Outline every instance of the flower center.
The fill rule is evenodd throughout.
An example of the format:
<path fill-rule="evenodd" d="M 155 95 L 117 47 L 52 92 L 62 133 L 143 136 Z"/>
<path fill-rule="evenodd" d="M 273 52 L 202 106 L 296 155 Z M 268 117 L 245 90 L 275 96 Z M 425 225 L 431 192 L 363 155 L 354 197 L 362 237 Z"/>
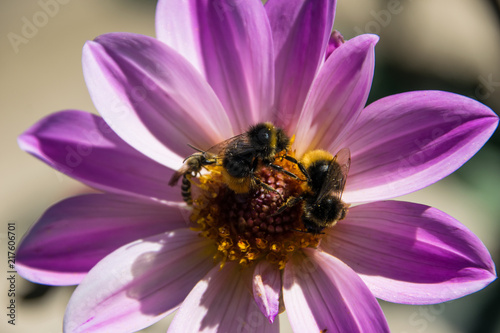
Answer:
<path fill-rule="evenodd" d="M 199 183 L 195 183 L 200 189 L 199 194 L 193 199 L 193 212 L 190 219 L 197 224 L 195 230 L 200 231 L 203 236 L 214 240 L 218 250 L 217 259 L 223 264 L 228 261 L 235 261 L 244 266 L 263 259 L 283 269 L 290 254 L 301 248 L 318 246 L 321 235 L 298 231 L 305 230 L 301 220 L 302 212 L 302 204 L 298 204 L 288 208 L 278 215 L 274 215 L 290 196 L 297 197 L 303 192 L 303 182 L 267 166 L 259 169 L 256 175 L 258 179 L 276 190 L 276 192 L 266 190 L 261 186 L 256 186 L 247 193 L 241 194 L 236 194 L 227 187 L 223 180 L 219 166 L 214 167 L 208 166 L 209 173 L 199 177 Z M 295 174 L 300 177 L 301 173 L 295 164 L 283 159 L 279 154 L 274 163 Z"/>

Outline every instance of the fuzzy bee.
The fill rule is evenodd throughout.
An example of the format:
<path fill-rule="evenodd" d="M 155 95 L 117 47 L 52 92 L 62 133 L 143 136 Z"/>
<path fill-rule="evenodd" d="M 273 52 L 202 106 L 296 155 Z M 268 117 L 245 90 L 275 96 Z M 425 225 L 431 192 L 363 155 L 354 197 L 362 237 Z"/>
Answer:
<path fill-rule="evenodd" d="M 350 151 L 347 147 L 339 151 L 335 156 L 324 150 L 316 150 L 306 153 L 299 162 L 300 168 L 306 177 L 308 182 L 303 185 L 303 193 L 297 197 L 291 197 L 287 201 L 274 215 L 282 213 L 286 208 L 294 206 L 300 202 L 303 206 L 302 221 L 307 232 L 314 234 L 320 234 L 324 228 L 330 227 L 334 225 L 340 220 L 345 218 L 349 205 L 345 203 L 341 200 L 350 166 Z"/>
<path fill-rule="evenodd" d="M 219 143 L 204 151 L 197 149 L 198 152 L 186 158 L 184 165 L 175 173 L 169 183 L 171 186 L 175 185 L 180 177 L 184 175 L 182 193 L 184 199 L 187 203 L 191 202 L 190 182 L 188 178 L 200 172 L 203 166 L 214 164 L 222 167 L 222 177 L 225 184 L 236 193 L 246 193 L 257 186 L 261 186 L 270 191 L 275 191 L 275 189 L 262 182 L 255 174 L 259 167 L 268 166 L 297 179 L 296 175 L 273 163 L 277 154 L 288 149 L 290 143 L 290 139 L 281 128 L 275 126 L 268 122 L 264 122 L 250 127 L 248 131 Z M 287 160 L 298 163 L 292 156 L 284 156 Z"/>

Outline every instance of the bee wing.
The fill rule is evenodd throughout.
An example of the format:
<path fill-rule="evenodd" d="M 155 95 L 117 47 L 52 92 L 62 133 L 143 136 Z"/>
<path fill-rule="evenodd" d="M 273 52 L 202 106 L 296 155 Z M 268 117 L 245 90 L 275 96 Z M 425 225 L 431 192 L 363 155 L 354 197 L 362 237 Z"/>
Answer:
<path fill-rule="evenodd" d="M 222 160 L 224 153 L 228 146 L 239 140 L 241 140 L 245 133 L 237 135 L 226 140 L 220 142 L 212 146 L 206 150 L 201 149 L 192 145 L 188 143 L 188 146 L 197 151 L 199 153 L 195 153 L 185 158 L 183 162 L 185 162 L 191 157 L 195 154 L 202 154 L 205 158 L 206 161 L 213 160 Z M 174 176 L 171 178 L 174 178 L 175 174 Z"/>
<path fill-rule="evenodd" d="M 347 148 L 343 148 L 336 154 L 330 163 L 326 180 L 318 194 L 317 201 L 321 201 L 326 195 L 330 194 L 340 200 L 345 187 L 347 176 L 350 166 L 351 161 L 350 154 L 350 150 Z"/>
<path fill-rule="evenodd" d="M 215 157 L 208 153 L 202 151 L 200 152 L 196 147 L 190 146 L 199 151 L 189 156 L 184 159 L 183 164 L 172 176 L 168 184 L 171 186 L 175 186 L 181 176 L 188 174 L 194 175 L 199 173 L 204 166 L 213 163 L 213 160 Z"/>
<path fill-rule="evenodd" d="M 187 145 L 197 151 L 184 159 L 184 163 L 179 170 L 174 173 L 170 179 L 168 184 L 171 186 L 175 186 L 181 177 L 185 174 L 193 171 L 192 167 L 189 163 L 189 160 L 196 155 L 202 157 L 201 165 L 206 165 L 214 163 L 218 163 L 223 159 L 225 151 L 230 147 L 237 145 L 238 150 L 235 150 L 240 154 L 246 154 L 254 151 L 249 142 L 246 133 L 243 133 L 218 143 L 206 150 L 203 150 L 189 144 Z"/>
<path fill-rule="evenodd" d="M 242 133 L 242 134 L 237 135 L 225 140 L 218 143 L 212 146 L 205 151 L 205 152 L 210 153 L 216 155 L 221 155 L 223 152 L 229 145 L 234 144 L 235 141 L 239 141 L 243 140 L 246 135 L 246 133 Z"/>
<path fill-rule="evenodd" d="M 171 186 L 175 186 L 180 178 L 187 172 L 189 171 L 189 167 L 187 163 L 184 163 L 181 167 L 181 168 L 176 171 L 172 176 L 169 181 L 168 185 Z"/>
<path fill-rule="evenodd" d="M 226 154 L 229 148 L 237 148 L 235 149 L 230 149 L 233 153 L 237 152 L 236 155 L 241 156 L 254 153 L 255 149 L 250 143 L 247 133 L 242 133 L 221 142 L 209 148 L 205 153 L 211 154 L 212 158 L 216 158 L 218 160 L 222 160 Z"/>
<path fill-rule="evenodd" d="M 200 158 L 199 163 L 202 166 L 215 163 L 220 164 L 224 157 L 226 151 L 230 149 L 233 155 L 242 156 L 252 154 L 256 151 L 250 144 L 247 133 L 243 133 L 220 142 L 206 150 L 203 150 L 192 145 L 187 145 L 197 151 L 184 159 L 184 163 L 179 170 L 176 171 L 172 176 L 168 184 L 171 186 L 175 186 L 179 180 L 184 174 L 192 172 L 197 172 L 189 162 L 191 158 L 196 156 Z"/>

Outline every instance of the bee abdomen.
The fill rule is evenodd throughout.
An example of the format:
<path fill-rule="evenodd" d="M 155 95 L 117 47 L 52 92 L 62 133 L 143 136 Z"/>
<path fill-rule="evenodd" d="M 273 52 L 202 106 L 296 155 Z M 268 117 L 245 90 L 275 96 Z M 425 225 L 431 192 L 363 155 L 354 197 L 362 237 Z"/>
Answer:
<path fill-rule="evenodd" d="M 185 174 L 182 179 L 181 190 L 181 194 L 183 199 L 188 205 L 192 205 L 191 188 L 191 182 L 188 175 Z"/>

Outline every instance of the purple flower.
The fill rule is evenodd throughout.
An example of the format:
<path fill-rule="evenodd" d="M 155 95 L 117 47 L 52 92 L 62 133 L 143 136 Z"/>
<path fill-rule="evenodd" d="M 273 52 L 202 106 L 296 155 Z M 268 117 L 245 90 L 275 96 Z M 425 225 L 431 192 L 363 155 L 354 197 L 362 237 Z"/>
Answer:
<path fill-rule="evenodd" d="M 64 326 L 67 332 L 116 332 L 135 331 L 148 326 L 178 309 L 168 332 L 279 332 L 279 312 L 286 307 L 294 332 L 383 332 L 389 330 L 376 298 L 404 304 L 431 304 L 458 298 L 482 289 L 497 277 L 490 254 L 478 238 L 455 219 L 434 208 L 402 201 L 381 201 L 422 189 L 455 171 L 481 148 L 497 127 L 498 117 L 487 107 L 469 98 L 441 91 L 421 91 L 388 96 L 364 108 L 373 78 L 376 35 L 362 35 L 344 42 L 339 34 L 331 35 L 335 6 L 334 0 L 271 0 L 263 7 L 260 1 L 202 0 L 160 1 L 157 10 L 157 39 L 129 33 L 105 34 L 84 45 L 83 68 L 90 95 L 102 117 L 76 110 L 63 110 L 40 121 L 19 137 L 20 147 L 58 170 L 105 193 L 81 195 L 64 200 L 49 208 L 23 239 L 17 254 L 16 268 L 22 276 L 34 282 L 53 285 L 78 285 L 66 310 Z M 258 248 L 268 255 L 250 254 L 241 229 L 219 230 L 221 234 L 232 232 L 238 244 L 217 241 L 199 226 L 219 223 L 209 217 L 241 212 L 222 202 L 208 201 L 209 213 L 182 203 L 180 189 L 167 186 L 168 180 L 192 151 L 186 144 L 206 148 L 247 130 L 250 125 L 269 120 L 296 138 L 292 147 L 298 159 L 308 150 L 323 149 L 333 153 L 346 146 L 351 150 L 352 162 L 342 200 L 349 203 L 368 203 L 351 206 L 345 219 L 316 236 L 288 231 L 282 243 L 262 239 Z M 235 217 L 251 224 L 255 210 L 248 208 Z M 272 253 L 286 253 L 276 266 Z M 267 228 L 270 240 L 278 230 Z M 238 247 L 233 257 L 228 249 Z M 206 191 L 202 180 L 199 191 Z"/>

